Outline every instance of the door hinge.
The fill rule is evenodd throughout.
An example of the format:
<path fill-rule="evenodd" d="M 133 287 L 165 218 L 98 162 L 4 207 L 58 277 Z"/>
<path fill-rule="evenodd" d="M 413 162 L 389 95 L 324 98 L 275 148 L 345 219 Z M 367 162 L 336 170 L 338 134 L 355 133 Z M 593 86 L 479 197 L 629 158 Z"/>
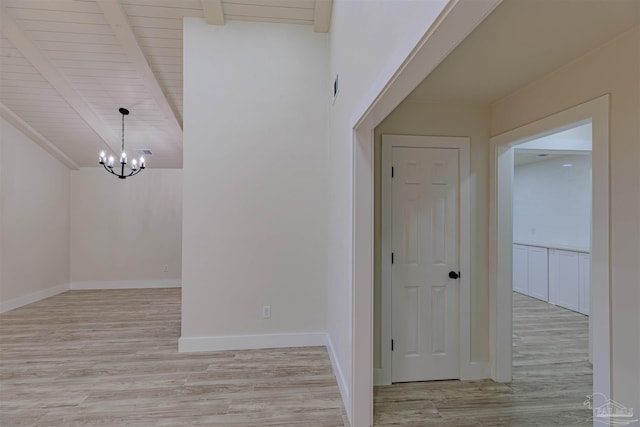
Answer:
<path fill-rule="evenodd" d="M 394 261 L 394 254 L 392 251 L 391 256 L 391 262 L 393 265 Z"/>
<path fill-rule="evenodd" d="M 391 172 L 391 177 L 394 178 L 394 168 L 392 165 Z"/>
<path fill-rule="evenodd" d="M 394 341 L 392 338 L 391 343 L 391 351 L 394 351 Z"/>

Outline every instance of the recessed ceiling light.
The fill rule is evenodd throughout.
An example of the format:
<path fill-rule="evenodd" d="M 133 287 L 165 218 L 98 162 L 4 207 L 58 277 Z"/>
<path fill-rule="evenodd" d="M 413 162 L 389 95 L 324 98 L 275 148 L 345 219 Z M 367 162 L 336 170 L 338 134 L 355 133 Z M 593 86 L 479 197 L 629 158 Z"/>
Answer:
<path fill-rule="evenodd" d="M 134 152 L 139 155 L 150 156 L 152 155 L 152 151 L 149 149 L 135 149 Z"/>
<path fill-rule="evenodd" d="M 571 167 L 574 165 L 570 163 L 566 163 L 561 165 L 564 167 Z"/>

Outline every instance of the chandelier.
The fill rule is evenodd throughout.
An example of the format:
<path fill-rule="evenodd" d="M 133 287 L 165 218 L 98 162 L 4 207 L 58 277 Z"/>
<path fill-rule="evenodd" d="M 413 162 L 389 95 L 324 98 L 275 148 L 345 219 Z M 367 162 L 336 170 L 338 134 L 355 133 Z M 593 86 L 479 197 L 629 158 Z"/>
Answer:
<path fill-rule="evenodd" d="M 124 117 L 130 113 L 126 108 L 119 108 L 119 111 L 122 115 L 122 141 L 120 161 L 120 167 L 114 171 L 114 163 L 115 159 L 112 155 L 107 159 L 105 152 L 101 151 L 99 158 L 99 163 L 110 173 L 116 176 L 120 179 L 125 179 L 128 177 L 133 176 L 145 169 L 145 161 L 144 157 L 140 157 L 139 160 L 133 158 L 126 174 L 125 171 L 125 165 L 127 165 L 127 156 L 124 145 Z"/>

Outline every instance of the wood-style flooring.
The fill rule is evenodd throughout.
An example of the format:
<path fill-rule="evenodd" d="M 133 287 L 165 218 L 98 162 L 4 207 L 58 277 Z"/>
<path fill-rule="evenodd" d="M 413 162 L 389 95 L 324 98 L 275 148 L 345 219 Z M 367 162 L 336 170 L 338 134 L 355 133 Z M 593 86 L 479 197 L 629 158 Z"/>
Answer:
<path fill-rule="evenodd" d="M 344 426 L 348 423 L 326 350 L 322 347 L 187 354 L 177 353 L 177 340 L 180 334 L 180 289 L 150 289 L 145 290 L 71 291 L 0 315 L 0 426 L 174 426 L 197 425 L 226 426 Z M 491 381 L 443 381 L 400 384 L 374 388 L 375 426 L 395 425 L 475 427 L 480 426 L 587 426 L 590 412 L 582 403 L 591 391 L 592 372 L 587 360 L 587 317 L 514 293 L 514 367 L 512 384 L 498 384 Z"/>
<path fill-rule="evenodd" d="M 513 381 L 508 384 L 499 384 L 492 381 L 443 381 L 396 384 L 389 386 L 374 387 L 374 426 L 410 425 L 414 426 L 487 427 L 513 427 L 592 426 L 591 411 L 582 404 L 592 392 L 592 369 L 588 361 L 588 317 L 514 292 L 513 297 Z"/>
<path fill-rule="evenodd" d="M 347 421 L 343 404 L 325 347 L 185 354 L 177 353 L 177 341 L 180 335 L 180 289 L 138 289 L 133 290 L 71 291 L 0 315 L 0 426 L 111 426 L 115 427 L 208 425 L 219 426 L 344 426 Z"/>

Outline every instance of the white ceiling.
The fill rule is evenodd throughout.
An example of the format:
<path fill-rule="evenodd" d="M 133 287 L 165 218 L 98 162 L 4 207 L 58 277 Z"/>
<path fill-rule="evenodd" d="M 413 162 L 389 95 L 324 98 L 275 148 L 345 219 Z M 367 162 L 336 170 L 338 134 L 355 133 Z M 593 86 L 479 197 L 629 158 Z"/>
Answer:
<path fill-rule="evenodd" d="M 533 80 L 543 76 L 599 46 L 640 23 L 640 0 L 505 0 L 409 95 L 408 100 L 416 102 L 435 103 L 488 104 L 503 97 Z"/>
<path fill-rule="evenodd" d="M 23 131 L 71 168 L 97 165 L 97 153 L 103 149 L 118 154 L 121 137 L 121 116 L 117 108 L 126 107 L 132 112 L 125 120 L 125 145 L 130 154 L 133 149 L 150 149 L 154 154 L 146 159 L 149 167 L 182 167 L 183 66 L 182 31 L 183 17 L 203 17 L 211 24 L 223 25 L 226 20 L 239 20 L 301 24 L 313 26 L 316 32 L 329 31 L 332 0 L 0 0 L 0 115 Z"/>
<path fill-rule="evenodd" d="M 126 149 L 151 149 L 154 155 L 147 160 L 150 167 L 182 167 L 182 17 L 203 17 L 211 24 L 222 25 L 227 19 L 291 23 L 312 25 L 315 31 L 327 32 L 330 24 L 331 0 L 0 0 L 0 115 L 22 130 L 70 167 L 95 166 L 100 149 L 119 152 L 121 118 L 117 108 L 126 106 L 131 112 L 125 123 Z M 488 103 L 580 56 L 639 23 L 640 0 L 505 0 L 408 98 L 414 102 Z"/>
<path fill-rule="evenodd" d="M 536 139 L 517 145 L 514 150 L 514 166 L 518 166 L 570 155 L 587 155 L 591 154 L 592 142 L 592 127 L 591 123 L 582 125 Z"/>

